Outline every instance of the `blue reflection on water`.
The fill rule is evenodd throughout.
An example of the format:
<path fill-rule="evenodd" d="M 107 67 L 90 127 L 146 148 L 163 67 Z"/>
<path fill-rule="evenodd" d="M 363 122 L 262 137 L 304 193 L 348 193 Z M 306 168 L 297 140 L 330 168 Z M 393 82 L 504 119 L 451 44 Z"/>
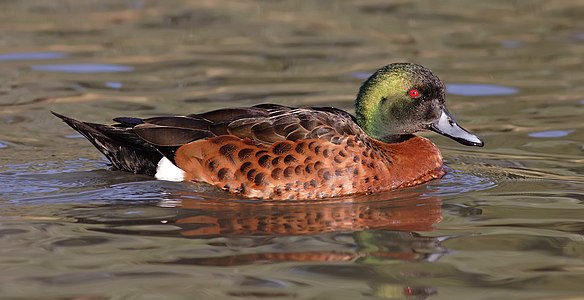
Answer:
<path fill-rule="evenodd" d="M 523 42 L 518 40 L 504 40 L 500 42 L 500 44 L 503 48 L 507 48 L 512 49 L 519 48 L 523 46 Z"/>
<path fill-rule="evenodd" d="M 504 86 L 495 85 L 487 84 L 461 84 L 457 83 L 455 84 L 447 84 L 446 89 L 447 93 L 456 95 L 469 96 L 488 96 L 509 95 L 516 94 L 519 90 L 516 88 Z"/>
<path fill-rule="evenodd" d="M 84 138 L 84 136 L 80 134 L 68 134 L 70 135 L 65 135 L 65 138 L 76 139 L 80 138 Z"/>
<path fill-rule="evenodd" d="M 574 131 L 575 130 L 549 130 L 551 131 L 546 131 L 536 132 L 528 134 L 528 136 L 538 138 L 551 138 L 564 137 L 568 135 Z"/>
<path fill-rule="evenodd" d="M 26 52 L 22 53 L 10 53 L 0 54 L 0 61 L 7 61 L 28 60 L 40 60 L 59 59 L 64 58 L 68 55 L 66 53 L 58 52 Z"/>
<path fill-rule="evenodd" d="M 106 87 L 114 89 L 119 89 L 123 87 L 123 83 L 119 82 L 106 82 L 104 83 L 105 87 Z"/>
<path fill-rule="evenodd" d="M 134 68 L 130 66 L 111 64 L 56 64 L 52 65 L 36 65 L 32 66 L 32 69 L 38 71 L 60 72 L 65 73 L 100 73 L 123 72 L 130 72 L 134 70 Z"/>
<path fill-rule="evenodd" d="M 371 77 L 372 73 L 362 72 L 354 72 L 349 74 L 351 77 L 359 79 L 367 79 L 370 75 Z"/>

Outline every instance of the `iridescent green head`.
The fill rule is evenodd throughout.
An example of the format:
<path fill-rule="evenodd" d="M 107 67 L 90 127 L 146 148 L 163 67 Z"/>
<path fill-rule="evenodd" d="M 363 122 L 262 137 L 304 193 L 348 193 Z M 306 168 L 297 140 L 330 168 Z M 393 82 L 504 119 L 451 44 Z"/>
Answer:
<path fill-rule="evenodd" d="M 462 144 L 474 146 L 483 146 L 483 142 L 476 136 L 470 133 L 458 125 L 449 113 L 445 106 L 445 87 L 443 83 L 432 71 L 419 65 L 408 63 L 394 63 L 381 68 L 364 82 L 359 91 L 356 101 L 356 116 L 359 124 L 367 134 L 376 139 L 387 142 L 397 141 L 401 136 L 408 135 L 423 130 L 431 130 L 454 139 Z"/>

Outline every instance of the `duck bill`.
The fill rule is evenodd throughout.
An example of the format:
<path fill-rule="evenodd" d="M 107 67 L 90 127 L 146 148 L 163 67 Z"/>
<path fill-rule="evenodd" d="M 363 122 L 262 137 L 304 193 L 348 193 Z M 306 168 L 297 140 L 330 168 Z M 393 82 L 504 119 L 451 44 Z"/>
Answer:
<path fill-rule="evenodd" d="M 439 120 L 434 123 L 430 124 L 430 129 L 440 134 L 450 138 L 464 145 L 472 146 L 484 147 L 484 142 L 475 135 L 466 130 L 457 124 L 446 108 L 443 108 Z"/>

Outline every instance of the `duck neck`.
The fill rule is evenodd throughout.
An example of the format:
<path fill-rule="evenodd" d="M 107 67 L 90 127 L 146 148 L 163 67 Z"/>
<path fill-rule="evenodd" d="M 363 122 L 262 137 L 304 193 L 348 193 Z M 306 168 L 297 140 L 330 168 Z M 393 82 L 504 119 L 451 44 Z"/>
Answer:
<path fill-rule="evenodd" d="M 363 91 L 364 87 L 362 87 L 359 93 L 355 102 L 356 104 L 355 108 L 356 118 L 359 126 L 371 137 L 378 140 L 382 140 L 383 134 L 379 124 L 381 124 L 381 117 L 378 108 L 377 109 L 378 104 L 374 100 L 372 95 L 366 91 Z"/>
<path fill-rule="evenodd" d="M 395 119 L 390 118 L 399 107 L 395 102 L 390 102 L 381 96 L 366 92 L 364 97 L 361 92 L 356 101 L 356 118 L 359 125 L 365 132 L 368 135 L 374 139 L 388 143 L 398 142 L 408 138 L 412 135 L 399 131 L 400 126 Z M 382 99 L 380 102 L 377 98 Z"/>

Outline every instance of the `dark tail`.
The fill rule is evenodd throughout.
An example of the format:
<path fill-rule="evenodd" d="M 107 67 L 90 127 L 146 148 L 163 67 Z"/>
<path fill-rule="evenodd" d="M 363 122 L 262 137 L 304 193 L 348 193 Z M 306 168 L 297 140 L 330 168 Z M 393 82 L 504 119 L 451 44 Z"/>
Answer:
<path fill-rule="evenodd" d="M 67 124 L 86 138 L 101 152 L 110 160 L 114 168 L 139 174 L 144 174 L 153 176 L 156 172 L 156 167 L 162 156 L 158 150 L 138 137 L 133 131 L 131 127 L 123 124 L 107 125 L 83 122 L 53 112 L 51 113 L 63 120 Z"/>

